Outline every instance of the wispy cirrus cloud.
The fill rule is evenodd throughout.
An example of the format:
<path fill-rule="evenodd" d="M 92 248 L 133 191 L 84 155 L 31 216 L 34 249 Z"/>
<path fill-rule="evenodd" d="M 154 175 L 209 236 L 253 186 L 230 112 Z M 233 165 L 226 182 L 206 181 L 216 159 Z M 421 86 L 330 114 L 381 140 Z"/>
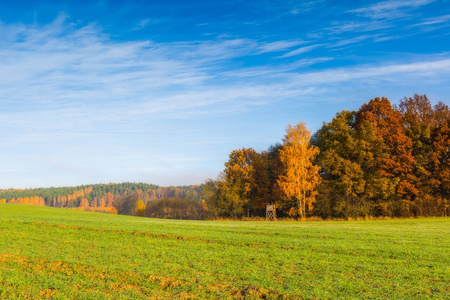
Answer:
<path fill-rule="evenodd" d="M 300 3 L 296 3 L 295 8 L 292 8 L 290 12 L 295 15 L 313 10 L 324 6 L 325 4 L 326 6 L 326 1 L 324 0 L 316 0 L 312 1 L 301 1 Z"/>
<path fill-rule="evenodd" d="M 427 30 L 433 30 L 437 28 L 449 27 L 450 25 L 450 14 L 439 16 L 423 19 L 422 21 L 408 26 L 408 28 L 421 27 L 426 29 Z"/>
<path fill-rule="evenodd" d="M 437 0 L 414 0 L 410 1 L 400 0 L 389 0 L 374 3 L 368 6 L 361 7 L 348 10 L 345 12 L 358 16 L 341 21 L 336 21 L 330 26 L 325 28 L 320 31 L 330 37 L 333 42 L 331 47 L 337 46 L 350 45 L 357 47 L 370 41 L 375 42 L 384 42 L 392 40 L 401 39 L 426 32 L 437 30 L 445 26 L 446 16 L 429 18 L 424 18 L 425 14 L 420 9 L 427 5 L 431 4 Z M 417 27 L 421 28 L 418 31 Z"/>
<path fill-rule="evenodd" d="M 372 5 L 355 9 L 349 10 L 348 12 L 357 14 L 374 19 L 389 19 L 401 17 L 405 16 L 409 10 L 417 8 L 428 4 L 437 0 L 390 0 L 388 1 L 378 2 Z"/>
<path fill-rule="evenodd" d="M 375 38 L 379 37 L 381 35 L 375 34 L 377 35 L 361 35 L 345 39 L 341 39 L 329 45 L 329 47 L 338 47 L 345 46 L 353 44 L 356 44 L 366 40 L 372 40 Z"/>
<path fill-rule="evenodd" d="M 260 53 L 277 52 L 285 51 L 286 50 L 302 44 L 305 44 L 307 42 L 300 40 L 295 40 L 293 41 L 281 41 L 269 42 L 262 45 L 261 45 L 259 54 Z"/>
<path fill-rule="evenodd" d="M 354 21 L 337 24 L 324 29 L 331 34 L 335 34 L 352 33 L 359 32 L 378 31 L 383 29 L 392 28 L 394 25 L 387 23 L 383 21 L 377 20 L 378 21 L 362 22 L 358 22 Z"/>
<path fill-rule="evenodd" d="M 284 54 L 285 55 L 280 56 L 280 58 L 283 58 L 295 56 L 309 52 L 319 47 L 323 46 L 323 44 L 314 44 L 316 45 L 312 45 L 301 47 Z"/>
<path fill-rule="evenodd" d="M 333 83 L 338 82 L 357 82 L 362 85 L 366 81 L 371 81 L 374 79 L 381 81 L 401 82 L 407 79 L 413 81 L 426 79 L 434 81 L 445 74 L 450 74 L 450 58 L 445 58 L 411 63 L 395 64 L 389 64 L 377 66 L 368 66 L 370 65 L 356 67 L 340 68 L 333 70 L 326 70 L 319 72 L 312 72 L 305 74 L 299 74 L 291 79 L 304 85 L 316 85 Z"/>
<path fill-rule="evenodd" d="M 158 19 L 149 18 L 145 18 L 140 20 L 139 20 L 134 27 L 129 30 L 132 31 L 138 31 L 146 28 L 152 25 L 157 24 L 162 22 L 162 20 Z"/>

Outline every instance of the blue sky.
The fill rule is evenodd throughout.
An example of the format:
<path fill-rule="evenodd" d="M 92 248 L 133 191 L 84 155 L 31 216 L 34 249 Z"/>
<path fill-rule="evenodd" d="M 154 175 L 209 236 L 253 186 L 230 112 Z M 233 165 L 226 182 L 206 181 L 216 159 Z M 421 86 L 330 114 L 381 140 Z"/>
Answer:
<path fill-rule="evenodd" d="M 0 188 L 27 188 L 130 181 L 169 185 L 199 184 L 218 175 L 232 150 L 248 146 L 261 151 L 282 140 L 287 124 L 303 121 L 313 133 L 340 110 L 355 110 L 374 97 L 387 97 L 394 103 L 405 96 L 425 93 L 433 103 L 441 101 L 449 105 L 450 79 L 450 1 L 417 0 L 367 1 L 289 1 L 32 1 L 0 1 Z"/>

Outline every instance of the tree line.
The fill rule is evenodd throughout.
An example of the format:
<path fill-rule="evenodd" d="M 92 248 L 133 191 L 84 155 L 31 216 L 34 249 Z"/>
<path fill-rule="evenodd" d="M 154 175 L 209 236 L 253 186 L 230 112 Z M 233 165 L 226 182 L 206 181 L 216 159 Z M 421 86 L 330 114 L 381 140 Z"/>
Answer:
<path fill-rule="evenodd" d="M 288 125 L 282 143 L 273 145 L 266 151 L 258 152 L 251 148 L 244 148 L 232 151 L 223 171 L 216 180 L 208 180 L 205 184 L 205 213 L 211 218 L 225 217 L 238 218 L 249 216 L 264 216 L 266 204 L 275 204 L 279 216 L 298 218 L 313 216 L 324 218 L 410 217 L 415 216 L 448 216 L 450 212 L 450 169 L 449 165 L 450 131 L 450 114 L 448 106 L 441 102 L 433 106 L 425 95 L 416 95 L 412 97 L 401 99 L 399 105 L 392 105 L 387 98 L 376 98 L 362 105 L 358 111 L 341 111 L 329 122 L 325 122 L 313 136 L 302 122 L 294 126 Z"/>
<path fill-rule="evenodd" d="M 203 185 L 184 186 L 174 187 L 175 186 L 163 187 L 151 184 L 126 182 L 117 184 L 116 183 L 104 184 L 85 185 L 73 187 L 59 187 L 28 189 L 10 189 L 0 190 L 0 203 L 9 203 L 69 208 L 75 208 L 88 211 L 114 213 L 118 213 L 117 208 L 131 195 L 141 200 L 144 204 L 161 199 L 169 199 L 173 198 L 182 199 L 191 199 L 195 201 L 201 201 Z M 135 214 L 135 210 L 133 213 L 127 213 L 131 215 Z"/>

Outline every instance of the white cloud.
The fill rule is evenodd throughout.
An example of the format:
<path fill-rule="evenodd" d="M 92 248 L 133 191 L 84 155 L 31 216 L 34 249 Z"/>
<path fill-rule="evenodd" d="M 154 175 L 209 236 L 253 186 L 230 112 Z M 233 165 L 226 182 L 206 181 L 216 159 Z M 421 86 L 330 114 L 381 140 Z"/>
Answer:
<path fill-rule="evenodd" d="M 379 35 L 359 35 L 361 36 L 351 37 L 353 38 L 342 39 L 328 46 L 331 47 L 339 47 L 358 43 L 365 40 L 372 39 L 379 37 Z"/>
<path fill-rule="evenodd" d="M 259 53 L 263 53 L 274 52 L 284 51 L 287 49 L 306 43 L 307 42 L 299 40 L 297 41 L 279 41 L 271 42 L 261 45 L 261 49 Z"/>
<path fill-rule="evenodd" d="M 450 15 L 442 15 L 444 16 L 439 16 L 431 18 L 427 18 L 425 19 L 421 22 L 408 26 L 408 28 L 419 27 L 425 26 L 442 25 L 446 27 L 450 26 Z"/>
<path fill-rule="evenodd" d="M 289 52 L 279 57 L 282 58 L 283 58 L 295 56 L 305 53 L 309 52 L 321 46 L 323 46 L 323 44 L 315 44 L 317 45 L 312 45 L 299 48 L 295 50 Z"/>
<path fill-rule="evenodd" d="M 364 16 L 369 17 L 375 19 L 390 19 L 404 16 L 407 13 L 403 10 L 413 9 L 417 8 L 421 6 L 426 5 L 437 0 L 390 0 L 388 1 L 378 2 L 370 6 L 354 9 L 347 12 L 360 14 Z"/>
<path fill-rule="evenodd" d="M 133 31 L 141 30 L 151 25 L 156 24 L 161 22 L 161 20 L 146 18 L 145 19 L 141 19 L 133 29 L 130 30 Z"/>
<path fill-rule="evenodd" d="M 370 66 L 343 68 L 318 72 L 313 72 L 305 74 L 299 74 L 293 77 L 292 81 L 298 84 L 305 85 L 317 85 L 334 83 L 339 82 L 347 82 L 350 84 L 355 83 L 363 86 L 364 81 L 376 79 L 380 81 L 391 81 L 420 80 L 426 79 L 433 80 L 447 80 L 441 76 L 446 74 L 450 74 L 450 59 L 446 58 L 430 61 L 400 64 L 390 64 L 379 66 Z"/>
<path fill-rule="evenodd" d="M 324 29 L 334 35 L 337 34 L 349 33 L 360 32 L 377 31 L 388 28 L 392 27 L 394 26 L 383 21 L 377 21 L 363 22 L 359 22 L 353 21 L 340 24 L 336 24 L 332 26 Z"/>
<path fill-rule="evenodd" d="M 326 5 L 326 1 L 324 0 L 316 0 L 312 1 L 302 1 L 298 3 L 296 3 L 295 8 L 291 9 L 290 13 L 296 15 L 302 13 L 307 12 L 314 9 L 321 8 L 325 5 Z"/>

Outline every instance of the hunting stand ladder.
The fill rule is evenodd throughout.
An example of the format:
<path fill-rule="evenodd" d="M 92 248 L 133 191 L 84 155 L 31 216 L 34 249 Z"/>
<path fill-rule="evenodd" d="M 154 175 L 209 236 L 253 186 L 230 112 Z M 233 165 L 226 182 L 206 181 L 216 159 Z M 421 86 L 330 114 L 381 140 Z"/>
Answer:
<path fill-rule="evenodd" d="M 276 212 L 275 205 L 266 205 L 266 220 L 272 221 L 276 220 Z"/>

